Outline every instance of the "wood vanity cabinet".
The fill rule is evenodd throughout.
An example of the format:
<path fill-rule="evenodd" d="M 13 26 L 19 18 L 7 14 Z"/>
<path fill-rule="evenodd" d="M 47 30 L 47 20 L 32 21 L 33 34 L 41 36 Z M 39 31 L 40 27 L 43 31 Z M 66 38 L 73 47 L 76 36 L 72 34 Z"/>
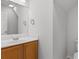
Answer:
<path fill-rule="evenodd" d="M 2 48 L 1 51 L 1 59 L 38 59 L 38 42 L 37 41 L 34 41 L 30 42 L 19 45 L 6 48 Z"/>
<path fill-rule="evenodd" d="M 38 59 L 38 46 L 36 41 L 35 41 L 33 42 L 32 42 L 24 44 L 24 59 Z"/>
<path fill-rule="evenodd" d="M 1 56 L 1 59 L 23 59 L 23 45 L 17 45 L 19 46 L 15 46 L 2 49 L 1 54 L 2 52 Z"/>

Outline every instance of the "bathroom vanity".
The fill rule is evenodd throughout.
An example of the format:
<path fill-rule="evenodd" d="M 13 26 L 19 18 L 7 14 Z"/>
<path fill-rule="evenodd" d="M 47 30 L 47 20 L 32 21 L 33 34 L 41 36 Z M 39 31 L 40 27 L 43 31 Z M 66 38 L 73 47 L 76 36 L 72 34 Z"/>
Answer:
<path fill-rule="evenodd" d="M 38 38 L 34 37 L 33 32 L 32 34 L 29 30 L 29 19 L 30 21 L 29 16 L 29 0 L 25 1 L 27 0 L 19 0 L 21 1 L 17 0 L 2 0 L 1 3 L 1 59 L 38 59 Z"/>
<path fill-rule="evenodd" d="M 21 42 L 19 40 L 18 43 L 14 43 L 14 44 L 12 43 L 11 45 L 10 44 L 7 44 L 6 46 L 2 46 L 2 48 L 1 48 L 1 59 L 38 59 L 38 40 L 35 40 L 35 39 L 34 40 L 26 40 L 26 41 L 23 40 Z M 23 42 L 22 42 L 23 41 Z M 5 44 L 4 45 L 5 45 Z M 12 44 L 13 44 L 13 45 Z"/>

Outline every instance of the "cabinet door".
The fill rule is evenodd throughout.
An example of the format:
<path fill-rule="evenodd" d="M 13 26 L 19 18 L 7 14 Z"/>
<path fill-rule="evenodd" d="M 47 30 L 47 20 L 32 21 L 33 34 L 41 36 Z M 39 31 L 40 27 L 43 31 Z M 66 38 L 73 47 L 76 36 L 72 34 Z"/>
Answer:
<path fill-rule="evenodd" d="M 19 45 L 19 46 L 10 47 L 8 48 L 2 49 L 1 54 L 2 52 L 1 59 L 23 59 L 23 45 Z"/>
<path fill-rule="evenodd" d="M 38 59 L 38 46 L 37 41 L 33 41 L 35 42 L 32 42 L 24 44 L 24 59 Z"/>

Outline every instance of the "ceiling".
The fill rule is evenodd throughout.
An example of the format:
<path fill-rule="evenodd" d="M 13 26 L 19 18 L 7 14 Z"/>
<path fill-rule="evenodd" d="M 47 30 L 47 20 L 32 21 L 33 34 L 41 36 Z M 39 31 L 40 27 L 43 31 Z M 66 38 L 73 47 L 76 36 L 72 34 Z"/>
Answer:
<path fill-rule="evenodd" d="M 66 10 L 68 10 L 74 7 L 78 4 L 78 0 L 54 0 L 55 5 L 57 5 L 61 7 Z"/>

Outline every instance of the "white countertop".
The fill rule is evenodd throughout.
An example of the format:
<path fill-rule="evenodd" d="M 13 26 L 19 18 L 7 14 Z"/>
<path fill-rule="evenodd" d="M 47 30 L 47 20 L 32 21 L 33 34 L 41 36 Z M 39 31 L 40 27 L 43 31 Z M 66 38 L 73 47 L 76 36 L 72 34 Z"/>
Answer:
<path fill-rule="evenodd" d="M 16 45 L 25 43 L 37 40 L 39 39 L 35 38 L 34 38 L 30 36 L 31 37 L 26 37 L 15 40 L 11 39 L 6 39 L 8 40 L 5 39 L 1 40 L 1 48 L 4 48 Z"/>

